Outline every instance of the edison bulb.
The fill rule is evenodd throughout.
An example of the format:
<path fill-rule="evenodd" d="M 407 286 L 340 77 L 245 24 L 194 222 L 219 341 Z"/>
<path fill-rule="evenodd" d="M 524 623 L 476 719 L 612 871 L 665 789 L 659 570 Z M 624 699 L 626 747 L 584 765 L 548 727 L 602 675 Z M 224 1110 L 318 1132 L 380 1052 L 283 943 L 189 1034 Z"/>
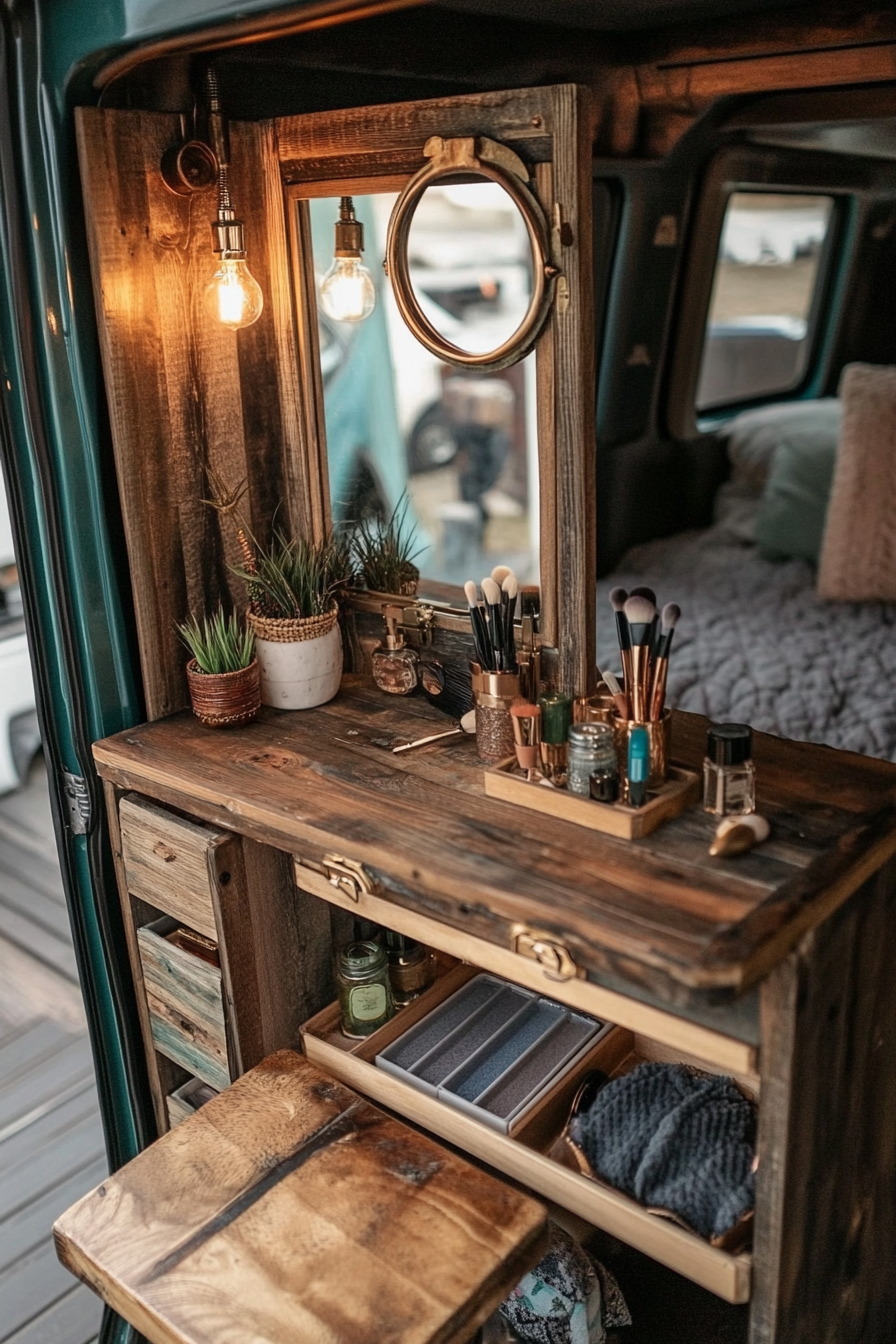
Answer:
<path fill-rule="evenodd" d="M 358 322 L 366 318 L 373 312 L 376 301 L 375 288 L 371 274 L 358 257 L 336 257 L 322 280 L 320 288 L 321 305 L 325 313 L 335 321 Z"/>
<path fill-rule="evenodd" d="M 207 311 L 215 320 L 232 329 L 244 328 L 254 323 L 262 312 L 264 300 L 261 288 L 250 272 L 244 259 L 231 257 L 221 259 L 213 277 L 206 289 L 204 298 Z"/>

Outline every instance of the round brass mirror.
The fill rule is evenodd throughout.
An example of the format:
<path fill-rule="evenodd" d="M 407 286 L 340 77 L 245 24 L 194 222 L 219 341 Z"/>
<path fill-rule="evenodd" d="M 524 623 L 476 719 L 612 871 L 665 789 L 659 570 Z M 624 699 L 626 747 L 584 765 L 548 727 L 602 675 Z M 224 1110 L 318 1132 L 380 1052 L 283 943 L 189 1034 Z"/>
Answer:
<path fill-rule="evenodd" d="M 548 227 L 540 205 L 529 186 L 525 165 L 511 150 L 490 140 L 430 138 L 423 150 L 430 162 L 408 182 L 392 210 L 387 236 L 386 265 L 398 309 L 417 340 L 445 363 L 465 368 L 502 369 L 529 354 L 548 316 L 558 269 L 551 264 Z M 501 228 L 516 239 L 513 265 L 495 251 L 495 235 L 484 225 L 479 237 L 451 237 L 450 206 L 471 203 L 481 197 L 480 219 L 501 218 Z M 441 236 L 427 249 L 426 220 L 435 221 Z M 477 254 L 461 259 L 451 256 L 463 245 Z M 464 321 L 472 312 L 477 321 Z"/>

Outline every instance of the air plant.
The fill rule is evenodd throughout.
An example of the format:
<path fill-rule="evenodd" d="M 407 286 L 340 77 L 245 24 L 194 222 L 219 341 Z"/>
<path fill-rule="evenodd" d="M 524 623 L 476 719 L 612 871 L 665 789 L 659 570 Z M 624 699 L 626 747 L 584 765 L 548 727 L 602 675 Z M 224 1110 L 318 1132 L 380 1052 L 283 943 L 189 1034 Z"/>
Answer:
<path fill-rule="evenodd" d="M 289 537 L 275 529 L 269 546 L 263 547 L 253 538 L 253 566 L 233 571 L 245 581 L 256 613 L 270 619 L 305 619 L 326 614 L 331 609 L 336 591 L 353 580 L 354 569 L 349 546 L 342 538 L 330 537 L 319 543 Z"/>
<path fill-rule="evenodd" d="M 412 591 L 419 577 L 419 570 L 412 562 L 425 547 L 416 546 L 416 525 L 407 518 L 410 501 L 405 491 L 400 498 L 388 520 L 377 518 L 362 519 L 356 526 L 351 536 L 351 549 L 359 571 L 367 587 L 372 590 L 388 593 L 399 593 Z"/>
<path fill-rule="evenodd" d="M 255 637 L 253 632 L 245 627 L 236 612 L 226 618 L 221 605 L 211 617 L 204 617 L 201 622 L 193 615 L 185 622 L 178 625 L 178 632 L 201 672 L 210 675 L 234 672 L 249 667 L 255 656 Z"/>

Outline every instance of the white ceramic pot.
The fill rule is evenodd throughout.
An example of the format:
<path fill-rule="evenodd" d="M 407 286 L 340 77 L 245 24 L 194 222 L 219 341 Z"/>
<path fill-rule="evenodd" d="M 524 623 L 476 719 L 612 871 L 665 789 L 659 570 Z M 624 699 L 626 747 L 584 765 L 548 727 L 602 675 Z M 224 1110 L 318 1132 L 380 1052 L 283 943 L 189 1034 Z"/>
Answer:
<path fill-rule="evenodd" d="M 339 689 L 343 666 L 343 650 L 340 630 L 337 623 L 327 633 L 311 639 L 286 643 L 274 642 L 256 637 L 256 649 L 261 677 L 261 699 L 263 704 L 280 709 L 308 709 L 325 703 L 333 698 Z"/>

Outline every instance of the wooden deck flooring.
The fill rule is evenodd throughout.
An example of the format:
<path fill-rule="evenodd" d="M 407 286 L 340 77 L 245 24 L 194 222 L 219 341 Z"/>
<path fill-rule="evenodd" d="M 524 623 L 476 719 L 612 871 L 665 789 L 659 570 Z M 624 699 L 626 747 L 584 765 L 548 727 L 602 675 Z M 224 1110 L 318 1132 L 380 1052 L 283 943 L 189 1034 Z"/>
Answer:
<path fill-rule="evenodd" d="M 24 790 L 0 798 L 0 1344 L 88 1344 L 97 1336 L 103 1308 L 95 1295 L 75 1282 L 56 1260 L 50 1232 L 55 1216 L 101 1180 L 107 1169 L 90 1052 L 55 847 L 45 771 L 38 761 Z"/>

